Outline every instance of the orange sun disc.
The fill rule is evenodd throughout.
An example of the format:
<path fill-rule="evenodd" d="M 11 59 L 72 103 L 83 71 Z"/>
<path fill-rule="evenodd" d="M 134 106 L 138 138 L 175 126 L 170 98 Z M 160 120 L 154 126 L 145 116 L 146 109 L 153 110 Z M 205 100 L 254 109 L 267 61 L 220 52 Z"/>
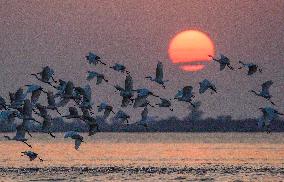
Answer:
<path fill-rule="evenodd" d="M 214 51 L 215 53 L 213 41 L 210 39 L 208 35 L 200 31 L 196 30 L 187 30 L 189 31 L 184 31 L 176 35 L 171 41 L 169 45 L 168 53 L 170 58 L 174 64 L 179 64 L 181 69 L 185 71 L 196 72 L 194 71 L 199 71 L 205 68 L 205 63 L 211 60 L 208 56 L 209 55 L 215 56 L 214 55 Z"/>

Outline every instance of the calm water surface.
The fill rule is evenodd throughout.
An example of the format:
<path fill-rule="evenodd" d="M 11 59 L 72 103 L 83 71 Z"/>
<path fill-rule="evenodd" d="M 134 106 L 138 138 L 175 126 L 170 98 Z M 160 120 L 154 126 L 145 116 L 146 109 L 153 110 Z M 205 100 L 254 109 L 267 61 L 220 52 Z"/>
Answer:
<path fill-rule="evenodd" d="M 94 136 L 90 137 L 83 133 L 86 143 L 83 143 L 77 152 L 74 148 L 74 141 L 70 139 L 63 139 L 63 133 L 57 133 L 55 140 L 48 135 L 34 133 L 29 142 L 33 147 L 33 151 L 39 153 L 40 157 L 44 159 L 44 163 L 37 160 L 31 162 L 25 157 L 21 157 L 21 151 L 30 150 L 24 144 L 3 139 L 4 134 L 0 134 L 0 166 L 2 170 L 0 179 L 4 181 L 35 180 L 43 181 L 46 180 L 65 180 L 84 181 L 103 180 L 121 181 L 125 180 L 158 181 L 170 180 L 185 181 L 235 181 L 233 180 L 256 181 L 262 180 L 269 181 L 280 181 L 284 179 L 284 134 L 278 133 L 267 134 L 265 133 L 99 133 Z M 41 170 L 35 172 L 27 170 L 25 174 L 18 170 L 23 169 L 34 168 Z M 5 135 L 14 135 L 5 133 Z"/>

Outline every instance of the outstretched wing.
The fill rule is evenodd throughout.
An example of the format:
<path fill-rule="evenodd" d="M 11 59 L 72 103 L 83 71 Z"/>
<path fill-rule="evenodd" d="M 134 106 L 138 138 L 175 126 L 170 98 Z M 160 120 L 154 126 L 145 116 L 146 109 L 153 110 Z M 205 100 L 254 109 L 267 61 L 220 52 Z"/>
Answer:
<path fill-rule="evenodd" d="M 129 75 L 127 75 L 125 81 L 125 90 L 128 91 L 132 91 L 133 89 L 133 81 L 131 76 Z"/>
<path fill-rule="evenodd" d="M 75 139 L 75 149 L 78 150 L 80 146 L 82 141 L 79 139 Z"/>
<path fill-rule="evenodd" d="M 92 80 L 94 78 L 98 75 L 97 72 L 92 71 L 88 71 L 87 78 L 88 81 Z"/>
<path fill-rule="evenodd" d="M 156 69 L 156 79 L 159 80 L 163 80 L 163 66 L 162 62 L 158 62 Z"/>
<path fill-rule="evenodd" d="M 262 84 L 262 93 L 269 95 L 269 89 L 273 83 L 273 82 L 274 81 L 270 80 L 265 82 Z"/>
<path fill-rule="evenodd" d="M 128 97 L 123 97 L 122 102 L 122 103 L 121 107 L 127 107 L 131 101 Z"/>
<path fill-rule="evenodd" d="M 250 75 L 254 74 L 257 70 L 257 65 L 253 65 L 249 66 L 248 76 L 249 75 Z"/>
<path fill-rule="evenodd" d="M 145 107 L 141 114 L 141 121 L 146 121 L 148 117 L 148 111 L 147 107 Z"/>
<path fill-rule="evenodd" d="M 185 86 L 183 89 L 182 94 L 183 92 L 183 96 L 188 96 L 192 94 L 193 88 L 192 86 Z"/>
<path fill-rule="evenodd" d="M 220 71 L 224 70 L 224 69 L 226 66 L 226 64 L 224 64 L 220 63 Z"/>
<path fill-rule="evenodd" d="M 90 85 L 86 85 L 84 89 L 84 99 L 88 100 L 86 101 L 91 101 L 91 95 L 92 93 Z"/>

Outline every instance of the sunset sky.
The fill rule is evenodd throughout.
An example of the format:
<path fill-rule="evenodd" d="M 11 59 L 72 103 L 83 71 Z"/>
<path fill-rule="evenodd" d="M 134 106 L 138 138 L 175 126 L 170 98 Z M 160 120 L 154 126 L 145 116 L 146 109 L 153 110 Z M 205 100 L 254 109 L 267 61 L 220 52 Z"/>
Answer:
<path fill-rule="evenodd" d="M 29 1 L 1 0 L 0 7 L 0 95 L 8 99 L 8 91 L 14 91 L 20 86 L 30 83 L 36 82 L 29 74 L 40 71 L 43 66 L 48 65 L 54 68 L 57 79 L 72 80 L 77 84 L 86 85 L 86 71 L 91 70 L 105 73 L 112 84 L 124 84 L 124 76 L 101 65 L 95 66 L 89 66 L 85 60 L 85 56 L 90 51 L 97 53 L 107 64 L 120 63 L 125 64 L 134 79 L 134 88 L 147 87 L 167 98 L 173 98 L 178 89 L 186 85 L 194 85 L 194 92 L 198 93 L 198 82 L 206 78 L 212 81 L 218 89 L 218 93 L 211 95 L 209 92 L 203 95 L 196 94 L 195 100 L 202 102 L 201 108 L 205 113 L 205 117 L 216 117 L 220 115 L 231 115 L 237 119 L 260 116 L 259 107 L 271 105 L 264 99 L 258 98 L 247 91 L 252 89 L 259 90 L 262 83 L 267 80 L 271 79 L 275 82 L 271 89 L 272 99 L 276 104 L 279 111 L 284 111 L 284 28 L 283 17 L 284 1 L 280 0 L 269 1 L 253 0 L 231 1 L 227 0 L 205 1 L 130 0 L 120 1 Z M 251 77 L 247 76 L 244 70 L 231 71 L 226 69 L 220 73 L 218 63 L 213 62 L 206 64 L 205 68 L 198 72 L 187 72 L 182 70 L 169 59 L 168 53 L 169 43 L 175 35 L 183 31 L 192 29 L 202 31 L 209 35 L 213 42 L 216 54 L 222 53 L 228 56 L 235 68 L 239 68 L 238 61 L 253 62 L 263 68 L 263 74 L 257 73 Z M 113 88 L 106 84 L 97 86 L 91 82 L 95 104 L 105 100 L 112 104 L 118 110 L 121 98 L 116 95 Z M 166 83 L 167 90 L 144 79 L 145 76 L 154 75 L 155 68 L 158 61 L 162 61 L 164 65 L 164 78 L 171 80 Z M 155 108 L 150 111 L 151 116 L 160 115 L 165 118 L 171 113 L 181 118 L 185 116 L 188 111 L 188 104 L 182 103 L 174 103 L 175 112 L 169 113 L 167 109 Z M 133 118 L 140 117 L 141 108 L 132 113 Z M 129 107 L 124 111 L 132 112 L 133 108 Z M 159 103 L 158 99 L 150 99 L 154 103 Z"/>

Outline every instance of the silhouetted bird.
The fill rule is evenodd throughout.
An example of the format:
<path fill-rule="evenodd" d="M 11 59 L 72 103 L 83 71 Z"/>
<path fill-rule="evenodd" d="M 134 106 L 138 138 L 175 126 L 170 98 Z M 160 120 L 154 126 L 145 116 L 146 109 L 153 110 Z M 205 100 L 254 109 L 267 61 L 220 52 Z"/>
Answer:
<path fill-rule="evenodd" d="M 205 79 L 201 82 L 199 82 L 200 87 L 199 92 L 201 94 L 203 94 L 206 90 L 210 89 L 216 93 L 217 93 L 217 89 L 215 85 L 208 80 L 206 79 Z M 212 92 L 211 93 L 212 95 Z"/>
<path fill-rule="evenodd" d="M 76 132 L 74 131 L 69 131 L 64 134 L 64 138 L 70 138 L 75 140 L 75 149 L 78 150 L 82 142 L 84 142 L 83 139 L 84 139 L 83 136 L 82 136 Z"/>
<path fill-rule="evenodd" d="M 103 118 L 106 119 L 108 118 L 111 112 L 114 114 L 116 113 L 113 111 L 113 107 L 104 102 L 102 102 L 98 107 L 97 105 L 98 109 L 98 112 L 102 112 L 104 109 L 104 113 Z"/>
<path fill-rule="evenodd" d="M 271 101 L 272 96 L 269 91 L 269 89 L 272 85 L 273 83 L 274 82 L 270 80 L 265 82 L 261 85 L 262 89 L 260 93 L 259 91 L 259 93 L 253 90 L 250 90 L 250 92 L 254 93 L 256 95 L 264 98 L 271 102 L 271 104 L 275 105 L 275 103 Z"/>
<path fill-rule="evenodd" d="M 56 86 L 52 85 L 51 79 L 54 83 L 58 83 L 57 82 L 54 78 L 53 76 L 54 74 L 54 70 L 49 67 L 50 66 L 46 66 L 44 67 L 43 67 L 42 71 L 38 73 L 32 74 L 30 75 L 34 76 L 40 81 L 44 83 L 46 83 L 53 87 L 54 87 Z M 38 76 L 39 75 L 41 76 Z"/>
<path fill-rule="evenodd" d="M 248 75 L 252 75 L 258 71 L 261 73 L 262 73 L 262 69 L 258 69 L 258 65 L 257 65 L 253 63 L 245 63 L 241 61 L 238 62 L 242 65 L 242 66 L 237 69 L 248 68 L 247 76 Z"/>
<path fill-rule="evenodd" d="M 185 86 L 182 90 L 182 91 L 179 90 L 174 99 L 177 99 L 179 101 L 187 102 L 191 104 L 194 108 L 196 106 L 192 103 L 192 99 L 194 96 L 192 90 L 193 92 L 193 87 L 191 86 Z"/>
<path fill-rule="evenodd" d="M 29 144 L 28 145 L 27 141 L 29 139 L 25 138 L 26 131 L 31 136 L 28 131 L 25 128 L 26 120 L 24 120 L 22 124 L 18 125 L 16 128 L 16 135 L 12 138 L 11 138 L 8 136 L 3 136 L 9 140 L 13 140 L 22 142 L 31 148 L 33 147 Z"/>
<path fill-rule="evenodd" d="M 278 115 L 284 115 L 284 114 L 280 113 L 276 110 L 270 107 L 267 107 L 263 108 L 259 108 L 262 112 L 263 114 L 261 118 L 259 118 L 258 122 L 258 126 L 261 127 L 266 127 L 266 129 L 268 133 L 271 132 L 270 125 L 271 125 L 271 121 L 275 119 L 277 116 Z"/>
<path fill-rule="evenodd" d="M 118 85 L 114 86 L 116 89 L 117 90 L 120 92 L 120 96 L 123 98 L 122 101 L 121 107 L 128 107 L 126 106 L 130 104 L 129 103 L 133 100 L 132 98 L 134 94 L 133 85 L 133 81 L 131 76 L 129 75 L 127 75 L 125 81 L 125 86 L 123 89 L 122 87 Z"/>
<path fill-rule="evenodd" d="M 100 57 L 97 55 L 91 52 L 89 52 L 87 56 L 86 57 L 86 58 L 90 65 L 91 64 L 98 65 L 96 64 L 100 63 L 104 65 L 106 65 L 106 63 L 102 62 Z"/>
<path fill-rule="evenodd" d="M 155 104 L 158 105 L 160 107 L 165 107 L 170 109 L 170 111 L 173 111 L 172 107 L 171 109 L 171 104 L 170 100 L 164 98 L 160 98 L 161 103 Z"/>
<path fill-rule="evenodd" d="M 41 161 L 39 162 L 43 162 L 43 158 L 42 160 L 39 156 L 38 158 L 38 154 L 32 151 L 25 151 L 20 153 L 24 154 L 22 156 L 26 155 L 27 156 L 28 156 L 30 161 L 32 161 L 37 158 Z"/>
<path fill-rule="evenodd" d="M 150 76 L 144 77 L 159 84 L 163 86 L 164 89 L 165 87 L 164 83 L 170 81 L 168 80 L 163 80 L 163 75 L 164 77 L 163 70 L 163 66 L 162 62 L 158 62 L 156 69 L 156 75 L 154 79 L 152 76 Z"/>
<path fill-rule="evenodd" d="M 87 80 L 90 81 L 96 77 L 97 78 L 96 85 L 98 85 L 102 83 L 102 81 L 108 82 L 109 81 L 105 78 L 104 74 L 101 74 L 94 71 L 88 71 Z"/>
<path fill-rule="evenodd" d="M 124 73 L 125 71 L 127 74 L 131 74 L 130 73 L 128 70 L 127 71 L 125 66 L 121 64 L 115 63 L 115 65 L 110 67 L 111 68 L 116 71 Z"/>
<path fill-rule="evenodd" d="M 225 70 L 223 69 L 227 66 L 229 69 L 233 70 L 235 69 L 231 66 L 230 61 L 230 59 L 222 54 L 220 54 L 220 59 L 217 59 L 215 58 L 211 55 L 208 56 L 212 58 L 212 59 L 220 64 L 220 71 Z"/>

